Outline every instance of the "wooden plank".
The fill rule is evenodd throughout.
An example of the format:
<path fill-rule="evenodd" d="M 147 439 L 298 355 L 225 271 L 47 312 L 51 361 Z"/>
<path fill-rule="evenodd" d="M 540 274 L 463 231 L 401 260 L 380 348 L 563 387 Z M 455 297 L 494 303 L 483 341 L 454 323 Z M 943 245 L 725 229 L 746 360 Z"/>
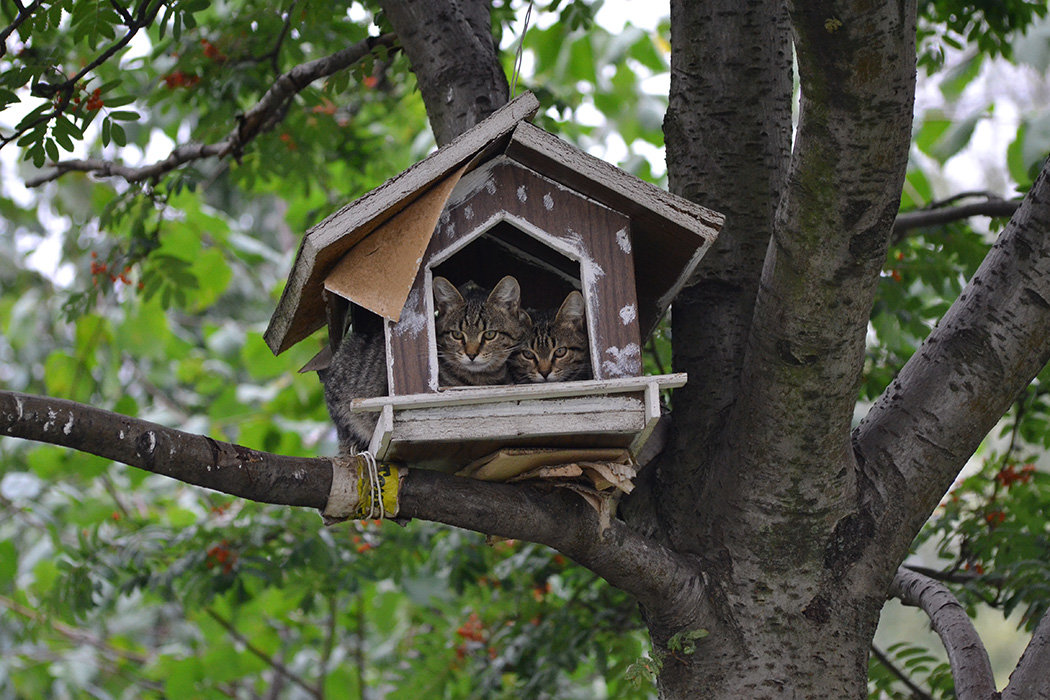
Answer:
<path fill-rule="evenodd" d="M 637 456 L 648 441 L 661 416 L 660 397 L 660 384 L 652 382 L 645 387 L 644 398 L 645 422 L 643 429 L 633 440 L 630 449 L 632 455 Z"/>
<path fill-rule="evenodd" d="M 492 386 L 488 387 L 452 387 L 437 393 L 423 393 L 409 395 L 354 399 L 351 403 L 351 411 L 380 411 L 388 404 L 396 410 L 431 408 L 459 405 L 472 405 L 496 403 L 503 401 L 519 401 L 617 394 L 644 391 L 652 382 L 661 388 L 677 388 L 685 385 L 689 376 L 685 372 L 666 375 L 658 375 L 597 380 Z"/>
<path fill-rule="evenodd" d="M 331 266 L 355 243 L 410 203 L 416 196 L 491 146 L 502 149 L 502 142 L 522 120 L 532 118 L 539 106 L 538 100 L 530 93 L 526 92 L 465 132 L 459 137 L 380 186 L 340 209 L 307 231 L 301 243 L 290 275 L 276 310 L 264 335 L 267 344 L 276 355 L 324 325 L 323 308 L 318 289 Z"/>
<path fill-rule="evenodd" d="M 436 350 L 436 337 L 432 291 L 432 281 L 425 265 L 421 265 L 402 311 L 400 320 L 396 323 L 385 320 L 385 338 L 387 352 L 388 392 L 389 396 L 408 395 L 436 391 L 438 387 L 438 370 Z"/>
<path fill-rule="evenodd" d="M 603 397 L 605 402 L 586 397 L 545 401 L 541 411 L 514 403 L 488 405 L 481 415 L 476 407 L 464 406 L 424 409 L 395 413 L 391 442 L 503 440 L 534 435 L 552 436 L 582 434 L 598 436 L 605 434 L 632 434 L 644 429 L 644 403 L 637 398 L 617 397 Z"/>
<path fill-rule="evenodd" d="M 456 472 L 472 462 L 503 448 L 566 448 L 573 449 L 614 448 L 627 449 L 634 433 L 622 434 L 606 434 L 598 436 L 593 434 L 583 434 L 552 436 L 529 436 L 496 440 L 434 442 L 425 439 L 417 442 L 392 442 L 385 459 L 412 465 L 416 467 L 451 472 Z"/>
<path fill-rule="evenodd" d="M 394 427 L 393 410 L 391 406 L 388 405 L 383 407 L 379 417 L 369 445 L 369 451 L 381 460 L 386 458 Z"/>

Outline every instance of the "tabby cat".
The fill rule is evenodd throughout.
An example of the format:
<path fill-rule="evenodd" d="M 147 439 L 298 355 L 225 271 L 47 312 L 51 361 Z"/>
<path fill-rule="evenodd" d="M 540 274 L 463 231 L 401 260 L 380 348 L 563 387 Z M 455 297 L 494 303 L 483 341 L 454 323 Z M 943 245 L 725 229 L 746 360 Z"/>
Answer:
<path fill-rule="evenodd" d="M 549 311 L 529 311 L 532 323 L 518 351 L 512 355 L 509 364 L 515 383 L 533 383 L 578 380 L 592 378 L 588 338 L 586 329 L 584 297 L 577 291 L 573 291 L 565 299 L 556 313 Z"/>
<path fill-rule="evenodd" d="M 465 284 L 461 293 L 444 277 L 435 277 L 433 281 L 435 308 L 435 325 L 439 367 L 439 385 L 448 386 L 506 384 L 512 381 L 507 365 L 508 358 L 517 347 L 528 329 L 528 316 L 520 309 L 520 286 L 513 276 L 505 276 L 486 297 L 485 290 L 472 283 Z"/>
<path fill-rule="evenodd" d="M 434 277 L 435 325 L 438 348 L 440 384 L 444 386 L 510 383 L 511 379 L 506 365 L 508 356 L 527 329 L 527 318 L 520 309 L 520 288 L 514 277 L 506 276 L 490 292 L 469 281 L 458 291 L 447 279 Z M 377 418 L 375 412 L 355 413 L 350 410 L 351 399 L 386 395 L 388 390 L 384 334 L 349 333 L 344 337 L 327 368 L 318 372 L 323 385 L 327 407 L 335 425 L 342 451 L 349 452 L 366 449 L 374 431 Z"/>

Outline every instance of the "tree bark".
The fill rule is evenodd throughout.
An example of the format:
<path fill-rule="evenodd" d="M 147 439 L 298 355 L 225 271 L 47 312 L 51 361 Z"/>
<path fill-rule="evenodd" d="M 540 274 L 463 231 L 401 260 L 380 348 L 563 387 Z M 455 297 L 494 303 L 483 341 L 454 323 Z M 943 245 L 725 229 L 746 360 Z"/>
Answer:
<path fill-rule="evenodd" d="M 663 492 L 684 494 L 660 512 L 688 524 L 676 531 L 696 533 L 697 540 L 680 546 L 699 554 L 707 566 L 708 590 L 717 619 L 701 621 L 711 633 L 688 663 L 664 667 L 660 691 L 667 697 L 861 697 L 865 691 L 868 648 L 895 564 L 881 570 L 857 564 L 864 545 L 874 536 L 872 517 L 864 511 L 849 439 L 852 414 L 862 370 L 867 321 L 897 208 L 909 150 L 915 71 L 915 3 L 880 4 L 845 2 L 787 4 L 799 66 L 801 101 L 790 168 L 776 174 L 776 148 L 767 149 L 769 170 L 761 185 L 775 189 L 776 214 L 770 218 L 769 195 L 753 204 L 750 195 L 729 193 L 733 203 L 703 202 L 728 211 L 726 236 L 747 236 L 751 252 L 733 258 L 753 260 L 757 240 L 769 240 L 749 307 L 742 302 L 736 314 L 746 335 L 735 344 L 734 366 L 702 347 L 683 345 L 698 335 L 678 332 L 717 314 L 678 299 L 674 311 L 675 369 L 708 378 L 705 363 L 714 362 L 728 385 L 691 396 L 676 394 L 674 415 L 678 439 L 675 467 L 660 464 Z M 753 23 L 741 23 L 739 44 L 747 45 L 758 30 Z M 783 12 L 775 2 L 767 7 L 761 26 L 767 27 Z M 730 92 L 712 96 L 720 107 L 737 102 L 736 83 Z M 735 215 L 754 205 L 757 210 L 742 233 Z M 674 183 L 677 146 L 668 132 L 669 169 Z M 762 79 L 763 72 L 732 72 L 739 83 Z M 734 187 L 747 188 L 750 173 L 729 176 Z M 774 133 L 782 123 L 770 119 L 760 134 Z M 716 418 L 691 402 L 717 406 Z M 730 149 L 723 138 L 714 151 Z"/>
<path fill-rule="evenodd" d="M 993 672 L 987 651 L 961 604 L 947 588 L 933 579 L 902 567 L 898 569 L 890 588 L 891 595 L 897 597 L 906 605 L 917 606 L 929 616 L 933 630 L 939 635 L 947 653 L 953 677 L 955 692 L 959 700 L 990 700 L 998 697 Z"/>
<path fill-rule="evenodd" d="M 486 117 L 507 102 L 509 89 L 492 36 L 489 3 L 484 0 L 450 0 L 439 2 L 424 0 L 381 0 L 380 5 L 396 32 L 413 68 L 438 146 L 445 144 Z"/>
<path fill-rule="evenodd" d="M 671 2 L 671 89 L 664 123 L 670 191 L 726 214 L 726 224 L 702 262 L 690 286 L 675 299 L 672 319 L 673 367 L 689 373 L 689 383 L 675 393 L 675 419 L 671 447 L 629 507 L 639 511 L 633 521 L 659 512 L 660 528 L 674 545 L 688 551 L 701 551 L 703 523 L 694 516 L 730 410 L 736 399 L 743 356 L 762 265 L 789 162 L 791 136 L 792 51 L 787 13 L 781 0 L 722 0 L 718 2 Z M 734 79 L 737 75 L 749 75 L 747 82 Z"/>
<path fill-rule="evenodd" d="M 864 474 L 865 498 L 877 519 L 878 537 L 872 542 L 871 555 L 887 563 L 903 560 L 910 543 L 970 456 L 1017 396 L 1050 359 L 1050 237 L 1046 234 L 1050 213 L 1050 165 L 1046 165 L 978 271 L 938 325 L 867 414 L 855 432 L 853 445 Z"/>
<path fill-rule="evenodd" d="M 1050 663 L 1050 612 L 1044 614 L 1019 662 L 1002 694 L 1003 700 L 1050 700 L 1050 674 L 1046 671 Z"/>

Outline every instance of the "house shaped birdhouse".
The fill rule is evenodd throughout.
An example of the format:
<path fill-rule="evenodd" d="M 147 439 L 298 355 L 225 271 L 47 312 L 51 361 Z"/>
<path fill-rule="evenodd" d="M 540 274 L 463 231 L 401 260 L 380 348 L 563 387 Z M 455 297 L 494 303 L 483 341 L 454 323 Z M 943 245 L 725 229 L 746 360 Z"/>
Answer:
<path fill-rule="evenodd" d="M 717 235 L 723 216 L 653 186 L 585 153 L 528 122 L 539 106 L 534 96 L 526 93 L 430 156 L 323 220 L 305 234 L 285 289 L 264 338 L 277 354 L 327 325 L 329 345 L 309 367 L 321 366 L 346 332 L 384 329 L 389 395 L 354 399 L 353 410 L 378 412 L 379 420 L 369 448 L 378 458 L 445 470 L 457 469 L 506 448 L 594 449 L 639 451 L 659 417 L 659 389 L 684 385 L 685 375 L 643 376 L 641 347 Z M 470 280 L 488 289 L 509 274 L 521 284 L 523 308 L 555 308 L 574 289 L 584 296 L 593 378 L 579 381 L 468 387 L 440 387 L 435 336 L 433 280 L 438 275 L 460 285 Z"/>

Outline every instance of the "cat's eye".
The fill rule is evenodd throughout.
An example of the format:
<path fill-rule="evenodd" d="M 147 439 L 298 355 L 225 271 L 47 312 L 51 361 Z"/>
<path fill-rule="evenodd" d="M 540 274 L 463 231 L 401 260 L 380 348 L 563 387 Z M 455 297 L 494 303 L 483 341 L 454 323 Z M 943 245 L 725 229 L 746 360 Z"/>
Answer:
<path fill-rule="evenodd" d="M 530 360 L 536 360 L 536 355 L 532 351 L 526 350 L 522 351 L 522 355 L 525 359 Z"/>
<path fill-rule="evenodd" d="M 496 330 L 489 330 L 484 332 L 483 336 L 484 340 L 491 340 L 495 339 L 498 334 Z"/>
<path fill-rule="evenodd" d="M 559 358 L 563 357 L 567 354 L 568 350 L 567 348 L 563 346 L 556 349 L 553 355 L 555 358 Z"/>
<path fill-rule="evenodd" d="M 452 338 L 458 341 L 464 340 L 464 334 L 459 331 L 451 331 L 450 334 Z"/>

